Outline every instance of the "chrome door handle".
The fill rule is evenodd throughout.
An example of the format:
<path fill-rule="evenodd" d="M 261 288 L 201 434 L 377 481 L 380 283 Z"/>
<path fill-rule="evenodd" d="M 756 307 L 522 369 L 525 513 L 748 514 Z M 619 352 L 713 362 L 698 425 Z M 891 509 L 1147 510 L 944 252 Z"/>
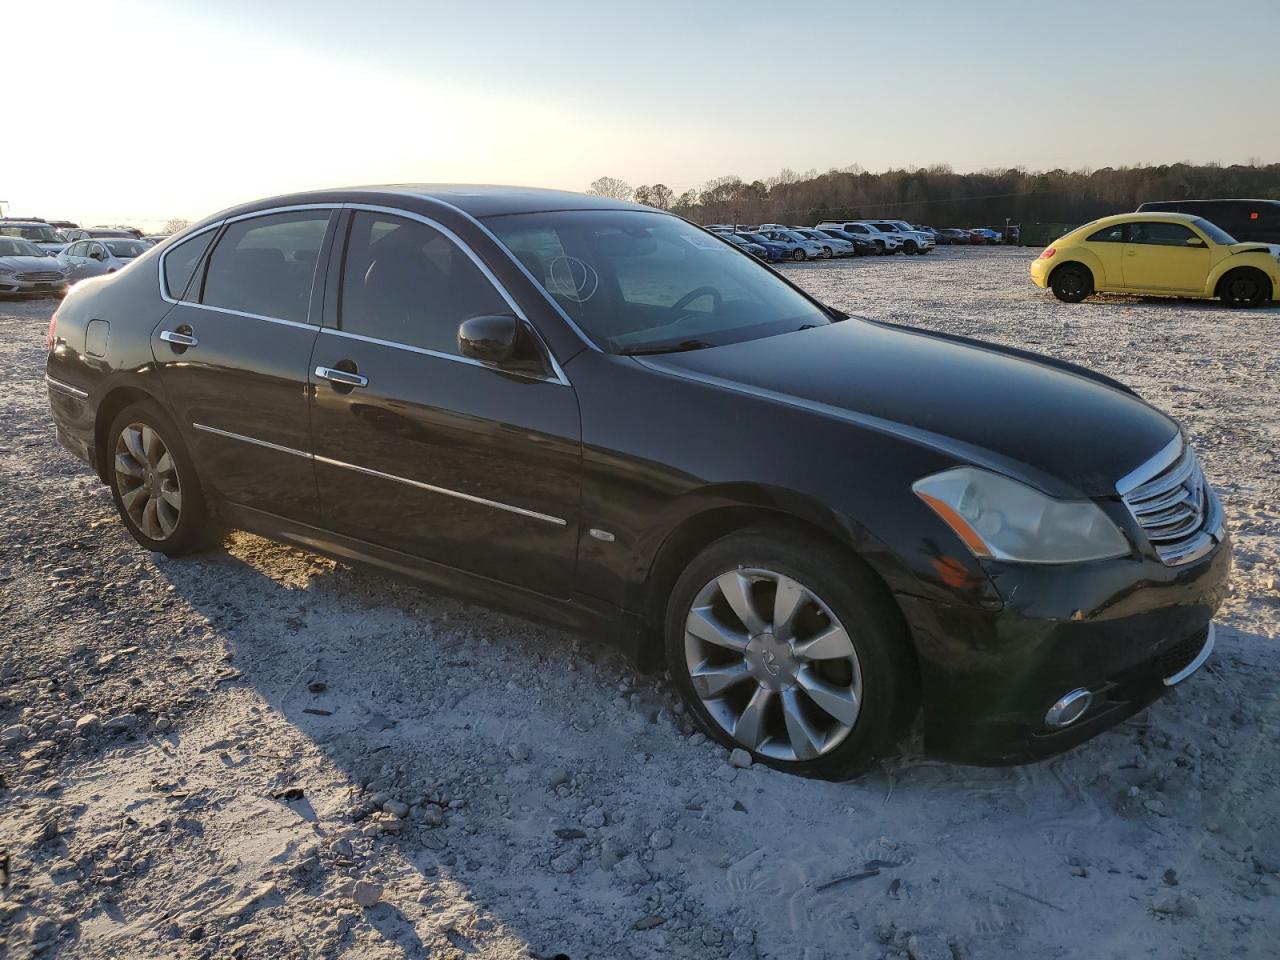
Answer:
<path fill-rule="evenodd" d="M 196 337 L 178 332 L 165 330 L 159 334 L 161 340 L 175 345 L 187 347 L 194 347 L 198 345 L 198 341 Z"/>
<path fill-rule="evenodd" d="M 361 375 L 343 370 L 318 365 L 315 369 L 315 376 L 346 386 L 357 387 L 366 387 L 368 383 L 368 378 Z"/>

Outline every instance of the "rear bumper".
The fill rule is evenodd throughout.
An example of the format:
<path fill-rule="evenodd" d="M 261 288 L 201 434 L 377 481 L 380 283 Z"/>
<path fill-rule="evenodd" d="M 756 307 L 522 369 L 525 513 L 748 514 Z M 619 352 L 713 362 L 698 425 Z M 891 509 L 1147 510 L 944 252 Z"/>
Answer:
<path fill-rule="evenodd" d="M 56 438 L 60 445 L 97 470 L 94 439 L 94 428 L 95 414 L 89 403 L 88 392 L 46 373 L 46 383 Z"/>
<path fill-rule="evenodd" d="M 938 756 L 970 763 L 1004 764 L 1034 761 L 1071 748 L 1145 708 L 1205 662 L 1212 642 L 1211 620 L 1225 595 L 1231 562 L 1229 538 L 1199 560 L 1177 568 L 1134 558 L 1080 565 L 1078 569 L 1002 567 L 992 577 L 1006 601 L 999 610 L 948 604 L 912 597 L 897 597 L 916 641 L 922 676 L 926 751 Z M 1076 723 L 1064 728 L 1050 728 L 1044 714 L 1060 697 L 1081 687 L 1092 693 L 1092 705 Z"/>

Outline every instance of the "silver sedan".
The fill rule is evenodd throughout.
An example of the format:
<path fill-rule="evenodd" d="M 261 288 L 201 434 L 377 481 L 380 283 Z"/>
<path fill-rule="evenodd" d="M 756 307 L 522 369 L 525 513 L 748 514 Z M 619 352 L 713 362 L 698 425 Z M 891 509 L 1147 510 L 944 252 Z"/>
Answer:
<path fill-rule="evenodd" d="M 27 240 L 8 236 L 0 236 L 0 294 L 41 293 L 62 293 L 67 286 L 70 270 L 53 256 Z"/>
<path fill-rule="evenodd" d="M 151 244 L 141 240 L 113 238 L 78 240 L 68 246 L 59 256 L 62 263 L 70 268 L 72 281 L 115 272 L 128 265 L 131 261 L 151 248 Z"/>

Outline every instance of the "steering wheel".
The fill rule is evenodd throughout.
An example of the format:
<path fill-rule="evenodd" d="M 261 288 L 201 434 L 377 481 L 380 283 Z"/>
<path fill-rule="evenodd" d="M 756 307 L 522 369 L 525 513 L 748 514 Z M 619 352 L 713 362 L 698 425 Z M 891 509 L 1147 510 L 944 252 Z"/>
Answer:
<path fill-rule="evenodd" d="M 718 289 L 705 285 L 696 288 L 688 292 L 669 308 L 670 313 L 676 314 L 676 319 L 672 323 L 678 323 L 688 315 L 682 312 L 690 303 L 703 296 L 711 296 L 713 303 L 713 309 L 718 309 L 723 302 L 723 298 Z"/>

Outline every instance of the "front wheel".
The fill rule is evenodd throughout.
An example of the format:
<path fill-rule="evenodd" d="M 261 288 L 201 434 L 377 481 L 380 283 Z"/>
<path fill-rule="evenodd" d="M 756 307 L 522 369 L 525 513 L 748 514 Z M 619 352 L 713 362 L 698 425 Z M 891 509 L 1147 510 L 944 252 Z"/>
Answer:
<path fill-rule="evenodd" d="M 917 681 L 905 628 L 884 587 L 867 567 L 835 546 L 777 524 L 760 524 L 718 540 L 697 557 L 681 575 L 672 593 L 665 626 L 666 660 L 673 680 L 701 728 L 727 748 L 743 747 L 759 762 L 790 773 L 829 779 L 848 779 L 866 770 L 876 759 L 892 752 L 916 713 Z"/>
<path fill-rule="evenodd" d="M 883 256 L 888 253 L 886 245 L 883 241 L 875 241 L 878 255 Z"/>
<path fill-rule="evenodd" d="M 804 250 L 800 249 L 795 249 L 792 254 L 792 259 L 798 262 L 806 259 L 806 254 Z"/>
<path fill-rule="evenodd" d="M 1066 264 L 1056 269 L 1050 277 L 1050 286 L 1055 296 L 1062 302 L 1077 303 L 1083 300 L 1093 292 L 1092 276 L 1086 268 L 1078 264 Z"/>
<path fill-rule="evenodd" d="M 825 259 L 831 259 L 833 256 L 833 250 L 829 247 L 824 246 L 822 256 Z"/>
<path fill-rule="evenodd" d="M 1226 273 L 1219 283 L 1218 291 L 1223 303 L 1231 308 L 1249 308 L 1257 306 L 1270 297 L 1271 292 L 1268 278 L 1260 271 L 1253 268 L 1240 268 Z"/>
<path fill-rule="evenodd" d="M 148 549 L 176 556 L 209 546 L 215 532 L 194 465 L 181 436 L 172 420 L 153 402 L 144 401 L 126 407 L 113 420 L 106 438 L 107 477 L 119 515 L 135 540 Z"/>
<path fill-rule="evenodd" d="M 918 251 L 918 246 L 916 242 L 912 240 L 907 240 L 903 247 L 903 252 L 907 255 L 913 255 Z"/>

